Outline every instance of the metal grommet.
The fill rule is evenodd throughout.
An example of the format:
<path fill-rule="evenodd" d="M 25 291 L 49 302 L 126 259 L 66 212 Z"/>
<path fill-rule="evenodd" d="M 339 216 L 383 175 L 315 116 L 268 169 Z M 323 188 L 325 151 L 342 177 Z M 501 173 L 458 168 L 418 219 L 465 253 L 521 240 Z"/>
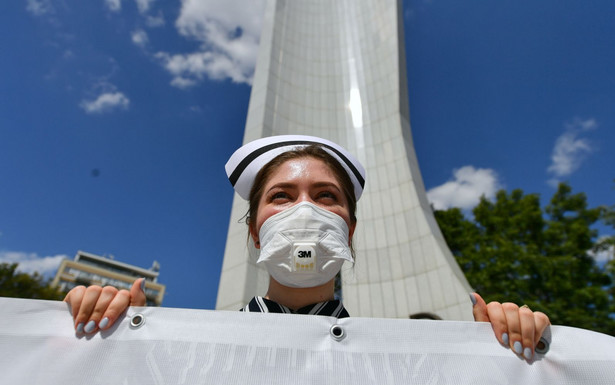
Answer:
<path fill-rule="evenodd" d="M 330 334 L 333 339 L 337 341 L 340 341 L 344 339 L 346 335 L 343 328 L 339 325 L 332 325 L 330 329 Z"/>
<path fill-rule="evenodd" d="M 145 323 L 145 317 L 142 313 L 133 314 L 130 320 L 130 326 L 135 329 L 140 327 L 144 325 Z"/>
<path fill-rule="evenodd" d="M 541 337 L 538 343 L 535 348 L 535 352 L 539 354 L 544 354 L 548 352 L 549 348 L 549 343 L 546 339 Z"/>

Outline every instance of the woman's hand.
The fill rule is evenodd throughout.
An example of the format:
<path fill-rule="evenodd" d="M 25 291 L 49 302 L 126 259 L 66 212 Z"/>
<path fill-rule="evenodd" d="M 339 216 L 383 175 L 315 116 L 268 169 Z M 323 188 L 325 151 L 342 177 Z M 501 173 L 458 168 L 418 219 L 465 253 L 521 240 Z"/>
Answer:
<path fill-rule="evenodd" d="M 529 361 L 534 355 L 534 351 L 537 344 L 544 331 L 550 323 L 548 316 L 541 312 L 534 312 L 530 309 L 526 307 L 520 307 L 513 303 L 508 303 L 491 302 L 487 305 L 482 297 L 476 293 L 470 294 L 473 304 L 473 313 L 475 321 L 482 322 L 490 322 L 498 340 L 504 345 L 509 346 L 516 354 L 521 355 Z"/>
<path fill-rule="evenodd" d="M 79 333 L 94 333 L 99 330 L 104 330 L 110 328 L 122 313 L 126 310 L 128 306 L 145 306 L 146 302 L 146 297 L 144 292 L 145 280 L 143 277 L 135 281 L 130 290 L 119 290 L 111 286 L 100 287 L 95 285 L 87 287 L 82 286 L 78 286 L 70 290 L 64 300 L 70 305 L 70 309 L 73 317 L 75 330 Z"/>

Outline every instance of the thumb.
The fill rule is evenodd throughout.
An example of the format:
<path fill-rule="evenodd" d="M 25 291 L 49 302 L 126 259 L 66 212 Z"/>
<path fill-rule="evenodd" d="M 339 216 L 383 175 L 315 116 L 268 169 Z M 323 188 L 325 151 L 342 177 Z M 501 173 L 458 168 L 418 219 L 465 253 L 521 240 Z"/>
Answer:
<path fill-rule="evenodd" d="M 140 278 L 135 281 L 132 286 L 130 290 L 130 295 L 131 299 L 130 306 L 146 306 L 146 296 L 144 291 L 145 287 L 145 278 Z"/>
<path fill-rule="evenodd" d="M 475 293 L 470 293 L 470 298 L 473 304 L 473 314 L 475 321 L 480 322 L 490 322 L 490 319 L 488 315 L 487 306 L 485 302 L 479 294 Z"/>

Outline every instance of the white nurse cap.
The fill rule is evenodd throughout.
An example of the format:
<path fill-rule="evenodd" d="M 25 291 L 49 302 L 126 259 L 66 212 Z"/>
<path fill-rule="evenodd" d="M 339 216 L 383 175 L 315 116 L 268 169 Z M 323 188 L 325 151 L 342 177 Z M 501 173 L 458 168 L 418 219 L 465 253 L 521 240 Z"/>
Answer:
<path fill-rule="evenodd" d="M 362 193 L 365 182 L 365 171 L 362 165 L 344 148 L 328 140 L 312 136 L 298 135 L 282 135 L 262 138 L 248 143 L 236 150 L 225 165 L 225 169 L 228 177 L 235 190 L 243 199 L 247 200 L 255 178 L 261 168 L 282 153 L 312 145 L 319 145 L 339 162 L 347 172 L 353 184 L 355 196 L 358 201 Z"/>

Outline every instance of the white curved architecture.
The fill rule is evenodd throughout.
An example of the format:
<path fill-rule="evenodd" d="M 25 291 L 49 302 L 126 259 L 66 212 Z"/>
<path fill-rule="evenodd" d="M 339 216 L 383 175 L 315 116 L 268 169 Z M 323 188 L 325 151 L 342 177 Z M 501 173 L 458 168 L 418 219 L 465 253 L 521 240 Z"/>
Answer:
<path fill-rule="evenodd" d="M 358 157 L 367 170 L 366 188 L 358 207 L 358 225 L 354 240 L 357 262 L 354 268 L 343 269 L 343 301 L 352 316 L 406 318 L 417 313 L 432 313 L 444 319 L 472 320 L 469 285 L 446 245 L 427 200 L 412 141 L 409 119 L 401 2 L 396 0 L 269 0 L 267 4 L 245 131 L 244 143 L 265 136 L 284 134 L 304 134 L 324 137 L 341 144 Z M 233 205 L 217 302 L 217 309 L 239 310 L 252 296 L 265 294 L 268 281 L 266 272 L 256 267 L 248 257 L 246 224 L 238 222 L 247 210 L 247 204 L 236 195 Z"/>

